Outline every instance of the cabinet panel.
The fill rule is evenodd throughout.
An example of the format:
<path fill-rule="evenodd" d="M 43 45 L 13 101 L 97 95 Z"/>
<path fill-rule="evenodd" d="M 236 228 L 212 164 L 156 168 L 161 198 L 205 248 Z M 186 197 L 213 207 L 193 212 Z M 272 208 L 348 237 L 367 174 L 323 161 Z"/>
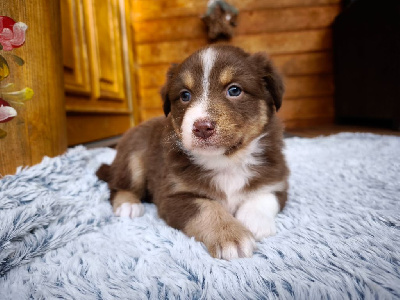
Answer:
<path fill-rule="evenodd" d="M 130 115 L 106 114 L 80 114 L 70 114 L 67 118 L 67 127 L 68 145 L 74 145 L 99 140 L 123 134 L 130 126 Z"/>
<path fill-rule="evenodd" d="M 87 40 L 86 37 L 87 30 L 84 17 L 84 8 L 82 0 L 61 0 L 60 3 L 61 7 L 62 37 L 63 53 L 64 75 L 65 88 L 67 92 L 73 93 L 77 93 L 89 96 L 91 88 L 90 83 L 89 66 Z"/>
<path fill-rule="evenodd" d="M 64 59 L 64 71 L 66 98 L 68 145 L 88 142 L 121 134 L 133 124 L 132 100 L 131 73 L 132 66 L 129 60 L 133 57 L 129 47 L 131 38 L 126 23 L 129 16 L 127 9 L 129 1 L 121 0 L 60 0 L 62 12 L 62 28 Z"/>
<path fill-rule="evenodd" d="M 97 66 L 97 97 L 100 99 L 106 99 L 110 100 L 123 101 L 125 97 L 122 57 L 121 23 L 121 18 L 119 12 L 120 7 L 117 0 L 93 0 L 92 4 L 94 21 L 94 34 L 96 38 Z"/>

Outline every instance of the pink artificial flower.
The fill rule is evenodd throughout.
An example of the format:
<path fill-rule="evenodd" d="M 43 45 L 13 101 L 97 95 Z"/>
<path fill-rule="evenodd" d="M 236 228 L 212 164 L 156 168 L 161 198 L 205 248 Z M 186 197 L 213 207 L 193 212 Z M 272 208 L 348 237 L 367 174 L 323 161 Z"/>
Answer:
<path fill-rule="evenodd" d="M 3 50 L 7 51 L 11 51 L 12 49 L 20 47 L 24 44 L 25 40 L 25 32 L 27 28 L 27 24 L 20 22 L 16 22 L 12 19 L 6 16 L 0 16 L 0 43 L 3 47 Z"/>
<path fill-rule="evenodd" d="M 1 98 L 0 99 L 0 123 L 4 123 L 9 121 L 13 119 L 17 114 L 16 110 L 10 106 L 8 102 Z"/>

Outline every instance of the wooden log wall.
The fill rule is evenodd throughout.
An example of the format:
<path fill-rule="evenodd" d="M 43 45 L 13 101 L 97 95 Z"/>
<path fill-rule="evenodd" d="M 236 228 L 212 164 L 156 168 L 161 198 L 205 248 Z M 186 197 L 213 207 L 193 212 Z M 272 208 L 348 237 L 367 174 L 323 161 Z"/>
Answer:
<path fill-rule="evenodd" d="M 340 11 L 340 0 L 229 0 L 230 3 L 239 9 L 239 17 L 235 37 L 228 43 L 241 47 L 250 52 L 265 51 L 270 54 L 278 68 L 285 77 L 286 91 L 282 108 L 279 113 L 287 127 L 298 127 L 332 122 L 334 113 L 333 108 L 333 97 L 334 89 L 332 71 L 332 39 L 331 24 Z M 132 0 L 132 24 L 135 42 L 138 102 L 136 106 L 140 122 L 162 113 L 159 91 L 165 80 L 165 74 L 170 64 L 180 62 L 197 49 L 207 45 L 206 31 L 200 17 L 206 10 L 208 0 Z"/>
<path fill-rule="evenodd" d="M 9 60 L 10 74 L 0 85 L 0 97 L 4 97 L 5 87 L 9 84 L 14 84 L 9 92 L 16 93 L 26 88 L 33 90 L 33 98 L 23 104 L 16 101 L 10 103 L 19 114 L 11 121 L 0 124 L 0 128 L 7 132 L 7 136 L 0 140 L 0 178 L 7 174 L 14 174 L 18 166 L 29 166 L 39 163 L 46 156 L 55 156 L 63 153 L 67 148 L 65 106 L 63 89 L 61 40 L 60 7 L 59 2 L 43 0 L 32 1 L 18 0 L 0 1 L 0 15 L 9 17 L 18 22 L 23 22 L 28 26 L 25 37 L 25 43 L 20 47 L 8 52 L 3 49 L 0 54 Z M 24 66 L 19 66 L 10 59 L 10 54 L 20 56 L 25 62 Z"/>

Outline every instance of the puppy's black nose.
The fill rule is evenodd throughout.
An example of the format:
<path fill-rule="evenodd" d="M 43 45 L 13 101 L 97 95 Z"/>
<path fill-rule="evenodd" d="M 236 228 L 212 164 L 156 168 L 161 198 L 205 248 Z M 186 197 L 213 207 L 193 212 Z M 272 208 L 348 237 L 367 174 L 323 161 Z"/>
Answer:
<path fill-rule="evenodd" d="M 213 135 L 215 131 L 215 122 L 214 122 L 210 120 L 197 120 L 193 125 L 193 134 L 198 137 L 204 139 L 206 139 Z"/>

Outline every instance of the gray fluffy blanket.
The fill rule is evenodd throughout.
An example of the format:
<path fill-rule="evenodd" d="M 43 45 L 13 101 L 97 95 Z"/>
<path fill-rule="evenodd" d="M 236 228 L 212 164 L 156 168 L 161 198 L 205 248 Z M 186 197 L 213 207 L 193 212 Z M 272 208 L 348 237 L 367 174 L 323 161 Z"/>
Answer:
<path fill-rule="evenodd" d="M 367 134 L 341 134 L 333 136 L 313 139 L 286 138 L 286 155 L 291 170 L 289 202 L 277 218 L 277 234 L 258 243 L 258 249 L 252 258 L 226 261 L 211 258 L 202 244 L 167 226 L 157 215 L 156 208 L 147 203 L 145 216 L 133 220 L 114 217 L 108 199 L 108 191 L 105 183 L 98 180 L 94 173 L 101 162 L 111 162 L 115 154 L 114 150 L 105 148 L 92 150 L 77 147 L 56 158 L 45 158 L 42 163 L 27 169 L 20 169 L 15 176 L 7 176 L 0 181 L 0 299 L 149 299 L 387 299 L 400 298 L 400 138 Z"/>

